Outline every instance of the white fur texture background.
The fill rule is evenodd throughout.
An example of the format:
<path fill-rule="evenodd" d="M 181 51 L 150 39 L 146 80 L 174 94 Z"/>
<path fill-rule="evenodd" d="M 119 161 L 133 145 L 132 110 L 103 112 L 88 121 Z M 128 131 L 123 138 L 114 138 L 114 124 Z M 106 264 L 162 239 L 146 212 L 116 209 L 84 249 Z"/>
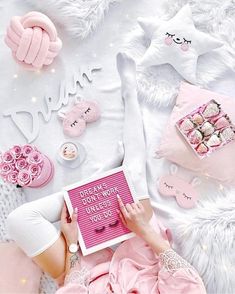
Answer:
<path fill-rule="evenodd" d="M 103 19 L 105 14 L 108 10 L 111 3 L 117 2 L 121 0 L 90 0 L 86 1 L 82 0 L 45 0 L 47 1 L 39 0 L 23 0 L 34 8 L 39 10 L 47 14 L 50 18 L 58 23 L 63 28 L 73 37 L 77 38 L 85 38 L 92 32 L 96 29 L 99 24 Z"/>
<path fill-rule="evenodd" d="M 164 212 L 169 220 L 168 224 L 173 234 L 174 246 L 180 254 L 198 270 L 205 284 L 208 294 L 235 294 L 235 281 L 234 279 L 235 271 L 235 207 L 234 192 L 221 190 L 208 199 L 199 202 L 197 209 L 193 210 L 191 214 L 187 214 L 183 215 L 164 210 Z M 157 204 L 153 204 L 159 211 L 163 208 Z"/>
<path fill-rule="evenodd" d="M 227 0 L 223 1 L 217 0 L 167 0 L 162 10 L 158 10 L 157 15 L 151 16 L 157 19 L 161 19 L 168 20 L 178 12 L 182 6 L 189 2 L 191 7 L 196 28 L 213 36 L 224 43 L 223 47 L 205 54 L 198 59 L 197 78 L 197 85 L 208 88 L 211 82 L 215 81 L 219 77 L 230 68 L 233 72 L 235 69 L 234 63 L 235 51 L 234 45 L 235 37 L 235 28 L 234 24 L 235 16 L 235 6 L 233 0 Z M 182 78 L 171 66 L 166 64 L 166 65 L 157 66 L 145 68 L 146 67 L 139 67 L 138 82 L 139 97 L 152 104 L 166 107 L 173 104 L 179 88 L 179 84 Z M 146 38 L 142 29 L 137 25 L 126 37 L 126 43 L 124 48 L 138 63 L 145 52 L 151 41 Z"/>

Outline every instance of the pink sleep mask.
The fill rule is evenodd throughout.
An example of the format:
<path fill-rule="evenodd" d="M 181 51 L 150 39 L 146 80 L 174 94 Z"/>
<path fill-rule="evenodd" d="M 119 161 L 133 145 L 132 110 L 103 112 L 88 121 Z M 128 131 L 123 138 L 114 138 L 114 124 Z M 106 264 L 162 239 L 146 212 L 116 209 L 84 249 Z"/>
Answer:
<path fill-rule="evenodd" d="M 164 196 L 171 196 L 175 197 L 177 202 L 180 207 L 188 209 L 191 208 L 195 207 L 198 199 L 198 194 L 194 187 L 199 184 L 200 180 L 198 178 L 194 178 L 190 184 L 186 181 L 180 178 L 175 175 L 176 171 L 175 167 L 171 168 L 171 175 L 167 175 L 160 178 L 159 181 L 158 189 L 160 194 Z M 174 168 L 174 172 L 172 172 L 173 170 Z"/>
<path fill-rule="evenodd" d="M 85 131 L 87 123 L 91 123 L 97 121 L 100 117 L 100 109 L 97 102 L 93 101 L 91 101 L 84 100 L 82 101 L 76 102 L 74 106 L 70 111 L 66 112 L 59 112 L 58 115 L 63 121 L 63 130 L 65 134 L 71 137 L 77 137 L 79 136 Z"/>

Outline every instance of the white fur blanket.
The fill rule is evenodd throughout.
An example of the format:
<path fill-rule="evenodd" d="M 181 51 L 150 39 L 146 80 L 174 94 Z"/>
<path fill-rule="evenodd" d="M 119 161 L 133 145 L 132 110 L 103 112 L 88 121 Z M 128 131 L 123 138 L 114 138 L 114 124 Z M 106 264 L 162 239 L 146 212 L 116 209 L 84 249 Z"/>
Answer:
<path fill-rule="evenodd" d="M 47 1 L 39 0 L 24 0 L 29 4 L 48 15 L 48 16 L 59 24 L 73 37 L 85 38 L 92 32 L 96 29 L 99 24 L 103 19 L 105 14 L 108 10 L 111 3 L 117 2 L 121 0 L 91 0 L 87 1 L 81 0 L 45 0 Z"/>
<path fill-rule="evenodd" d="M 235 272 L 235 207 L 234 192 L 229 192 L 221 191 L 212 195 L 215 197 L 208 197 L 199 203 L 197 209 L 191 211 L 191 213 L 184 214 L 178 214 L 174 211 L 163 209 L 166 218 L 168 218 L 168 225 L 171 229 L 173 234 L 174 246 L 179 253 L 198 270 L 205 284 L 208 294 L 235 294 L 235 282 L 234 278 Z M 158 210 L 162 210 L 162 205 L 152 203 Z"/>

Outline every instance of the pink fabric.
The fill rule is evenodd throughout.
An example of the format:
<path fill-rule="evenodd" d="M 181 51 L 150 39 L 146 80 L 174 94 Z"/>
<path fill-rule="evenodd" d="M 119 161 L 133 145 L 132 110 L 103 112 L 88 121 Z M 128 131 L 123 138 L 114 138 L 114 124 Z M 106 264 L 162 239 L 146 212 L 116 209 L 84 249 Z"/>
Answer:
<path fill-rule="evenodd" d="M 25 294 L 39 293 L 39 287 L 41 275 L 41 271 L 37 265 L 28 257 L 21 250 L 14 242 L 9 243 L 0 243 L 0 259 L 1 263 L 0 272 L 0 293 L 12 293 L 16 294 L 20 293 Z"/>
<path fill-rule="evenodd" d="M 173 273 L 167 272 L 161 263 L 159 259 L 145 242 L 137 237 L 131 239 L 122 243 L 110 258 L 109 260 L 102 263 L 102 251 L 95 254 L 100 256 L 100 263 L 93 267 L 91 271 L 92 278 L 88 288 L 74 283 L 69 283 L 59 289 L 56 294 L 66 294 L 71 293 L 76 294 L 84 294 L 88 293 L 97 294 L 106 294 L 110 293 L 121 294 L 167 294 L 205 294 L 206 292 L 202 281 L 197 272 L 191 269 L 180 269 Z M 154 217 L 152 223 L 158 232 L 160 229 Z M 92 260 L 92 256 L 87 256 L 87 261 Z M 83 266 L 87 265 L 83 262 Z"/>
<path fill-rule="evenodd" d="M 235 122 L 235 104 L 234 99 L 224 95 L 196 87 L 184 82 L 181 85 L 178 97 L 170 119 L 163 136 L 162 141 L 157 151 L 158 157 L 163 157 L 184 167 L 222 182 L 235 185 L 235 166 L 231 159 L 235 157 L 235 142 L 232 142 L 218 150 L 217 150 L 208 157 L 201 159 L 196 155 L 175 127 L 175 123 L 180 119 L 198 107 L 214 98 L 221 106 L 225 113 L 226 112 L 234 124 Z"/>
<path fill-rule="evenodd" d="M 28 69 L 39 69 L 44 65 L 48 65 L 52 63 L 54 59 L 58 54 L 62 46 L 62 42 L 57 36 L 57 32 L 55 27 L 51 20 L 45 15 L 41 13 L 37 12 L 30 12 L 23 16 L 24 17 L 15 16 L 12 18 L 6 34 L 5 41 L 7 45 L 12 51 L 13 56 L 16 61 Z"/>

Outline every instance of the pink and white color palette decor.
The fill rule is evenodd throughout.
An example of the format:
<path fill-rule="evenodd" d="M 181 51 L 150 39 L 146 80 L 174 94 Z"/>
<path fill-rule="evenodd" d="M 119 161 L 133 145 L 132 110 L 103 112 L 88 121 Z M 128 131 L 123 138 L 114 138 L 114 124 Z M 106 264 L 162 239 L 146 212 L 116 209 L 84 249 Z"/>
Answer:
<path fill-rule="evenodd" d="M 59 52 L 62 47 L 62 43 L 57 35 L 57 31 L 54 25 L 50 19 L 44 14 L 38 12 L 32 11 L 21 17 L 17 16 L 12 17 L 9 27 L 7 29 L 7 33 L 5 39 L 5 43 L 12 51 L 13 58 L 27 69 L 36 70 L 41 68 L 45 65 L 50 65 Z"/>
<path fill-rule="evenodd" d="M 182 135 L 197 155 L 201 158 L 209 155 L 216 150 L 226 145 L 235 139 L 235 125 L 231 121 L 229 117 L 221 108 L 219 103 L 212 99 L 181 119 L 176 122 L 176 126 Z"/>
<path fill-rule="evenodd" d="M 100 175 L 64 188 L 64 196 L 70 215 L 72 214 L 74 208 L 78 207 L 78 219 L 79 241 L 83 255 L 87 255 L 102 249 L 113 245 L 128 239 L 134 236 L 122 223 L 116 210 L 119 208 L 117 199 L 117 195 L 119 195 L 123 201 L 124 204 L 135 202 L 135 193 L 126 170 L 122 167 L 113 169 Z"/>
<path fill-rule="evenodd" d="M 4 153 L 0 154 L 0 175 L 4 181 L 17 185 L 21 187 L 27 187 L 38 188 L 46 185 L 52 179 L 54 172 L 54 167 L 52 163 L 47 156 L 38 151 L 36 147 L 31 145 L 26 145 L 22 146 L 16 145 Z"/>

